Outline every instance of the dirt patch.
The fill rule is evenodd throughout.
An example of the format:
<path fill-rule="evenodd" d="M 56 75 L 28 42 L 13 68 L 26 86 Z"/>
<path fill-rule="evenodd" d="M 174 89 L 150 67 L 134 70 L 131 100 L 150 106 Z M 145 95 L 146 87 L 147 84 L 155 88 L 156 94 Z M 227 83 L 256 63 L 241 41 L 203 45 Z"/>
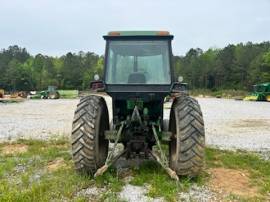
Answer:
<path fill-rule="evenodd" d="M 60 159 L 55 159 L 55 160 L 48 163 L 47 168 L 48 171 L 51 172 L 57 171 L 59 169 L 65 166 L 66 166 L 66 165 L 63 158 L 58 158 Z"/>
<path fill-rule="evenodd" d="M 216 192 L 218 193 L 225 194 L 225 195 L 232 194 L 237 195 L 241 197 L 250 198 L 258 196 L 258 189 L 250 184 L 249 172 L 231 169 L 219 168 L 214 168 L 210 170 L 211 175 L 210 184 L 210 188 Z"/>
<path fill-rule="evenodd" d="M 234 126 L 232 127 L 239 128 L 251 128 L 256 127 L 254 128 L 261 127 L 269 127 L 270 122 L 268 121 L 270 120 L 260 119 L 253 119 L 255 120 L 249 119 L 245 119 L 247 120 L 240 120 L 232 125 Z"/>
<path fill-rule="evenodd" d="M 24 153 L 28 151 L 28 146 L 24 144 L 7 144 L 9 145 L 5 145 L 4 148 L 3 146 L 0 152 L 5 155 L 11 155 Z"/>

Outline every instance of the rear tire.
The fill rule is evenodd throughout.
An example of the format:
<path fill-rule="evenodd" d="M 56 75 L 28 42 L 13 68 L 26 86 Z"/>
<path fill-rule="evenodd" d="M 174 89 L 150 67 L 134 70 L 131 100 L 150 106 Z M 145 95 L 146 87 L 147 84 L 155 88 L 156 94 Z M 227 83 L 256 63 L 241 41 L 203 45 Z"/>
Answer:
<path fill-rule="evenodd" d="M 203 118 L 202 113 L 200 107 L 198 103 L 195 99 L 188 96 L 182 96 L 176 98 L 173 103 L 170 116 L 170 122 L 169 129 L 173 135 L 172 139 L 169 145 L 170 163 L 170 167 L 179 175 L 189 176 L 194 177 L 198 175 L 203 167 L 204 161 L 205 139 L 205 134 Z"/>
<path fill-rule="evenodd" d="M 104 131 L 109 129 L 109 119 L 108 112 L 105 100 L 101 97 L 92 95 L 82 98 L 77 106 L 73 120 L 71 140 L 72 144 L 72 155 L 75 165 L 75 169 L 80 172 L 94 174 L 98 168 L 104 165 L 108 152 L 108 146 L 109 148 L 108 140 L 106 140 L 104 135 Z"/>

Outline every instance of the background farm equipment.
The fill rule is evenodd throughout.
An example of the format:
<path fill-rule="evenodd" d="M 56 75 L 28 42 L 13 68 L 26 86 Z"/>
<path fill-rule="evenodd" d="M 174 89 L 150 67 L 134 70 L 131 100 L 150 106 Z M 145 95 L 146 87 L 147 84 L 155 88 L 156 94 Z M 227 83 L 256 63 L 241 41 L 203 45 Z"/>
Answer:
<path fill-rule="evenodd" d="M 59 99 L 60 97 L 60 95 L 58 91 L 57 91 L 55 86 L 48 86 L 48 89 L 47 90 L 35 92 L 36 91 L 30 92 L 30 99 Z"/>
<path fill-rule="evenodd" d="M 270 82 L 267 83 L 257 84 L 253 86 L 253 92 L 249 95 L 244 98 L 244 100 L 249 101 L 270 101 Z"/>
<path fill-rule="evenodd" d="M 27 93 L 23 91 L 6 92 L 5 93 L 4 89 L 0 89 L 0 102 L 3 103 L 15 103 L 24 101 L 24 97 L 25 98 L 27 97 Z"/>

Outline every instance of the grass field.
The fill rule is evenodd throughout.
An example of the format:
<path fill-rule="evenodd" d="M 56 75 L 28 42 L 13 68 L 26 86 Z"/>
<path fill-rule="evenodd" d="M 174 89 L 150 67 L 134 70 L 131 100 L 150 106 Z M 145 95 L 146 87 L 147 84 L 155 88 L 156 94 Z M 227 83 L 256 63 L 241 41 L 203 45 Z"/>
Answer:
<path fill-rule="evenodd" d="M 192 96 L 198 96 L 213 97 L 234 99 L 235 98 L 243 98 L 249 94 L 247 91 L 241 90 L 235 90 L 231 89 L 218 90 L 212 91 L 208 89 L 194 89 L 189 91 Z"/>
<path fill-rule="evenodd" d="M 214 191 L 218 191 L 214 188 L 224 189 L 224 193 L 217 193 L 217 197 L 225 201 L 233 200 L 240 201 L 262 201 L 269 200 L 270 186 L 270 162 L 261 159 L 255 154 L 238 151 L 236 152 L 222 151 L 208 148 L 206 151 L 206 166 L 204 172 L 198 177 L 193 179 L 182 177 L 179 182 L 172 181 L 157 163 L 149 161 L 141 165 L 140 169 L 129 169 L 128 171 L 122 172 L 112 168 L 104 175 L 94 180 L 90 177 L 77 174 L 74 170 L 69 148 L 69 143 L 63 139 L 45 142 L 33 140 L 20 140 L 10 144 L 5 143 L 0 144 L 0 201 L 61 201 L 65 200 L 70 201 L 121 201 L 118 194 L 126 183 L 127 176 L 132 176 L 131 180 L 127 183 L 138 186 L 143 186 L 147 185 L 148 189 L 147 195 L 153 198 L 158 197 L 162 197 L 167 201 L 176 201 L 180 192 L 188 192 L 191 186 L 195 184 L 198 186 L 209 186 Z M 222 177 L 230 176 L 231 178 L 238 177 L 236 186 L 240 186 L 239 192 L 234 192 L 236 188 L 232 187 L 232 190 L 226 190 L 226 183 L 223 188 L 220 172 L 223 172 Z M 86 194 L 81 194 L 83 189 L 84 190 L 90 187 L 96 187 L 101 192 L 92 197 Z"/>
<path fill-rule="evenodd" d="M 79 93 L 78 90 L 58 90 L 59 93 L 61 98 L 63 99 L 64 98 L 68 99 L 77 98 Z"/>

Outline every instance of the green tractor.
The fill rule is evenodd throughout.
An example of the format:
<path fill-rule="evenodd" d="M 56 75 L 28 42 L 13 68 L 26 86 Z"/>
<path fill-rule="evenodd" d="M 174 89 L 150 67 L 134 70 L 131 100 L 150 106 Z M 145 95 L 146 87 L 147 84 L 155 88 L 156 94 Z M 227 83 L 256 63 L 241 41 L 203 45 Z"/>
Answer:
<path fill-rule="evenodd" d="M 44 91 L 41 91 L 42 99 L 59 99 L 60 97 L 60 95 L 58 91 L 57 92 L 57 87 L 55 86 L 48 86 L 48 89 Z"/>
<path fill-rule="evenodd" d="M 167 172 L 172 178 L 178 180 L 178 176 L 184 175 L 193 177 L 198 175 L 202 169 L 204 164 L 205 134 L 202 112 L 197 101 L 186 93 L 181 93 L 183 87 L 181 82 L 176 80 L 173 75 L 173 59 L 171 43 L 174 36 L 165 31 L 121 31 L 119 32 L 110 32 L 104 37 L 106 44 L 103 81 L 96 75 L 94 85 L 100 89 L 94 94 L 81 98 L 74 115 L 71 140 L 72 144 L 72 154 L 76 169 L 80 172 L 92 174 L 96 177 L 102 174 L 121 157 L 128 159 L 140 158 L 156 160 Z M 179 95 L 173 100 L 169 120 L 164 119 L 163 105 L 165 97 L 172 94 Z M 110 123 L 109 110 L 104 97 L 104 92 L 112 98 L 112 120 Z M 116 146 L 120 142 L 125 148 L 120 152 L 116 153 Z M 114 144 L 109 153 L 109 142 Z M 162 143 L 168 145 L 162 147 Z"/>
<path fill-rule="evenodd" d="M 60 98 L 60 94 L 57 90 L 57 87 L 55 86 L 48 86 L 48 89 L 46 90 L 40 91 L 35 94 L 31 95 L 30 96 L 31 99 L 58 99 Z"/>
<path fill-rule="evenodd" d="M 257 84 L 253 86 L 254 91 L 251 94 L 244 98 L 244 100 L 249 101 L 270 101 L 270 82 L 267 83 Z"/>

